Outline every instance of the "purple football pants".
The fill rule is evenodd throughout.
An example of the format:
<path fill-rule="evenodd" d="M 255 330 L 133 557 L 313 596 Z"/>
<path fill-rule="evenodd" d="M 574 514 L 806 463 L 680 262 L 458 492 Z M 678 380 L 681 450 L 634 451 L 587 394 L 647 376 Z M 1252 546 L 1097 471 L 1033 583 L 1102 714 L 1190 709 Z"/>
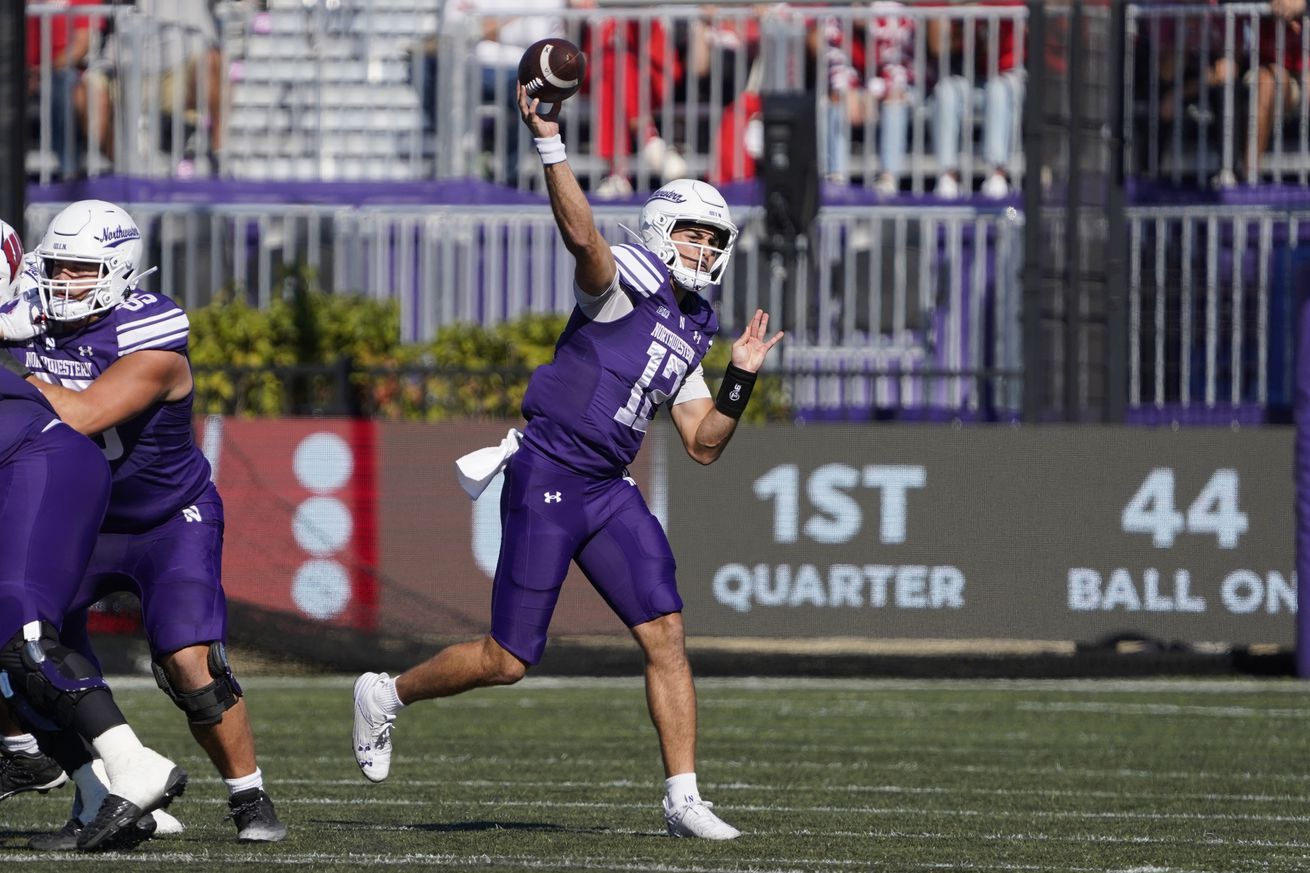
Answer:
<path fill-rule="evenodd" d="M 571 560 L 575 561 L 599 594 L 626 625 L 632 627 L 682 609 L 675 578 L 676 565 L 667 537 L 634 483 L 628 478 L 595 479 L 576 474 L 523 447 L 510 459 L 501 498 L 502 542 L 493 588 L 491 635 L 501 646 L 528 664 L 538 664 L 545 648 L 547 629 Z"/>
<path fill-rule="evenodd" d="M 221 563 L 224 523 L 222 502 L 212 483 L 202 498 L 154 528 L 140 533 L 101 533 L 96 543 L 76 605 L 85 608 L 112 592 L 125 591 L 137 594 L 141 599 L 144 630 L 153 658 L 193 645 L 226 640 L 226 600 L 221 584 Z M 64 635 L 65 643 L 86 653 L 84 616 L 69 617 Z"/>

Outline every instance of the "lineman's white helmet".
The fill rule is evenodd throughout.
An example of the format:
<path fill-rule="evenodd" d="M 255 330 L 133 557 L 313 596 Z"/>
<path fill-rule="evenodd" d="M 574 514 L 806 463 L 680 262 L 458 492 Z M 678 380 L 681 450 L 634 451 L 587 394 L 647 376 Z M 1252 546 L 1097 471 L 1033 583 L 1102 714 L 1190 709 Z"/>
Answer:
<path fill-rule="evenodd" d="M 18 279 L 24 268 L 24 253 L 20 237 L 13 227 L 0 219 L 0 303 L 14 296 L 18 285 Z"/>
<path fill-rule="evenodd" d="M 140 230 L 132 218 L 120 207 L 101 200 L 83 200 L 71 204 L 55 216 L 36 251 L 41 263 L 37 281 L 46 315 L 56 321 L 76 321 L 107 311 L 119 303 L 134 284 L 143 250 Z M 63 260 L 94 265 L 99 269 L 97 276 L 70 280 L 56 280 L 52 274 L 55 263 Z"/>
<path fill-rule="evenodd" d="M 721 281 L 739 231 L 731 220 L 727 205 L 719 191 L 707 183 L 691 179 L 679 179 L 668 183 L 653 193 L 642 208 L 639 232 L 644 245 L 668 266 L 673 279 L 685 289 L 698 292 Z M 682 261 L 670 236 L 678 226 L 687 224 L 708 227 L 717 233 L 717 246 L 702 246 L 702 266 L 709 261 L 704 255 L 714 254 L 713 263 L 706 269 L 687 267 Z"/>

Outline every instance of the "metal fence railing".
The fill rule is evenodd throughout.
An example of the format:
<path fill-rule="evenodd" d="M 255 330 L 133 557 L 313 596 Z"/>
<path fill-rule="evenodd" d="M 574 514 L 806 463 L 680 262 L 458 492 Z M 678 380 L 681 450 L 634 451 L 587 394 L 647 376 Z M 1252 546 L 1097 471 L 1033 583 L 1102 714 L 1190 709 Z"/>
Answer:
<path fill-rule="evenodd" d="M 822 210 L 816 224 L 812 259 L 785 288 L 769 281 L 773 269 L 756 210 L 739 213 L 744 232 L 717 304 L 726 332 L 734 331 L 757 305 L 771 310 L 791 334 L 779 362 L 797 376 L 789 383 L 795 405 L 817 416 L 843 416 L 853 409 L 935 409 L 984 416 L 1017 409 L 1024 361 L 1021 343 L 1023 216 L 1012 210 L 888 208 Z M 162 269 L 147 282 L 191 308 L 207 304 L 218 289 L 235 288 L 254 304 L 266 305 L 282 293 L 278 277 L 302 263 L 314 269 L 325 290 L 399 301 L 404 340 L 424 341 L 448 324 L 493 325 L 529 313 L 564 313 L 572 307 L 572 260 L 563 248 L 549 211 L 478 207 L 414 209 L 216 204 L 205 208 L 141 204 L 128 206 L 143 229 L 150 263 Z M 1295 285 L 1310 267 L 1310 212 L 1266 207 L 1133 207 L 1128 210 L 1127 406 L 1136 419 L 1261 420 L 1290 406 Z M 597 209 L 598 223 L 609 240 L 622 241 L 635 216 L 629 207 Z M 32 228 L 43 227 L 59 204 L 33 204 L 27 217 Z"/>
<path fill-rule="evenodd" d="M 820 173 L 827 179 L 892 193 L 947 193 L 940 175 L 953 173 L 956 197 L 998 175 L 986 191 L 1004 195 L 1021 183 L 1023 167 L 1017 143 L 1024 87 L 1026 7 L 1021 3 L 922 6 L 889 4 L 803 8 L 769 4 L 721 4 L 705 8 L 656 6 L 563 12 L 552 26 L 588 50 L 592 70 L 587 90 L 564 107 L 571 155 L 589 187 L 612 193 L 657 187 L 661 180 L 688 172 L 718 182 L 752 178 L 757 160 L 762 91 L 800 91 L 813 95 Z M 512 102 L 512 79 L 491 72 L 476 52 L 485 21 L 471 16 L 440 35 L 436 81 L 456 83 L 451 94 L 444 85 L 420 94 L 440 121 L 435 130 L 437 176 L 483 171 L 496 181 L 520 187 L 533 186 L 539 173 L 535 160 L 517 160 L 527 152 L 526 132 L 513 114 L 496 110 Z"/>
<path fill-rule="evenodd" d="M 797 386 L 806 408 L 839 410 L 851 405 L 959 409 L 982 415 L 990 407 L 1017 408 L 1016 377 L 1021 365 L 1018 274 L 1022 258 L 1022 217 L 1013 209 L 883 207 L 824 209 L 816 223 L 811 257 L 797 266 L 794 282 L 776 282 L 777 266 L 762 231 L 762 210 L 744 208 L 734 216 L 743 229 L 726 280 L 715 301 L 726 333 L 740 330 L 756 307 L 767 308 L 791 335 L 781 363 L 828 373 L 830 377 Z M 468 323 L 492 325 L 530 313 L 566 313 L 573 307 L 572 262 L 548 209 L 465 206 L 417 208 L 234 204 L 186 205 L 128 204 L 142 231 L 150 265 L 161 269 L 146 282 L 190 308 L 207 304 L 220 289 L 232 288 L 253 304 L 266 305 L 282 292 L 280 277 L 302 264 L 312 269 L 325 290 L 399 301 L 403 340 L 424 342 L 445 325 Z M 629 240 L 625 226 L 636 226 L 636 207 L 597 208 L 597 225 L 612 244 Z M 36 235 L 62 205 L 41 203 L 28 207 L 29 236 Z"/>
<path fill-rule="evenodd" d="M 559 33 L 582 45 L 592 59 L 587 88 L 564 107 L 571 158 L 588 188 L 614 194 L 654 187 L 667 177 L 690 174 L 721 182 L 753 177 L 762 92 L 789 90 L 812 94 L 821 172 L 829 179 L 894 193 L 933 193 L 942 174 L 954 174 L 957 195 L 992 181 L 985 191 L 999 195 L 1017 190 L 1024 169 L 1018 143 L 1023 97 L 1026 6 L 1009 0 L 969 5 L 793 8 L 784 4 L 721 3 L 711 7 L 630 4 L 592 9 L 500 9 L 495 16 L 455 15 L 456 6 L 435 0 L 373 4 L 350 0 L 334 3 L 271 0 L 263 12 L 226 2 L 207 29 L 181 24 L 164 3 L 149 14 L 118 6 L 70 8 L 62 4 L 30 4 L 29 18 L 41 32 L 32 170 L 41 183 L 108 172 L 159 177 L 212 176 L 308 180 L 480 177 L 521 189 L 539 185 L 540 171 L 513 103 L 514 66 L 523 44 L 490 44 L 482 37 L 494 23 L 519 18 L 505 39 Z M 61 69 L 57 35 L 81 30 L 90 34 L 86 55 L 74 67 Z"/>
<path fill-rule="evenodd" d="M 110 173 L 159 177 L 221 176 L 305 180 L 481 177 L 519 189 L 538 186 L 540 172 L 513 104 L 513 57 L 530 36 L 558 32 L 581 44 L 592 58 L 588 87 L 563 110 L 571 156 L 587 187 L 613 194 L 652 188 L 667 176 L 688 173 L 720 182 L 752 177 L 757 158 L 762 91 L 797 90 L 812 94 L 821 174 L 834 181 L 892 193 L 923 195 L 953 189 L 941 176 L 954 173 L 959 192 L 1012 193 L 1022 184 L 1025 162 L 1019 140 L 1028 63 L 1027 8 L 1020 0 L 993 0 L 972 4 L 797 7 L 729 1 L 709 7 L 626 4 L 591 9 L 507 8 L 500 19 L 456 14 L 439 0 L 399 0 L 383 4 L 271 0 L 261 12 L 239 2 L 218 3 L 216 16 L 184 17 L 189 4 L 105 5 L 28 4 L 35 94 L 29 172 L 41 183 Z M 1129 175 L 1180 184 L 1228 187 L 1266 181 L 1310 183 L 1310 20 L 1277 17 L 1266 3 L 1127 3 L 1122 130 Z M 482 39 L 490 23 L 517 17 L 501 45 Z M 66 66 L 63 51 L 82 34 L 86 52 Z"/>
<path fill-rule="evenodd" d="M 223 132 L 222 107 L 227 103 L 229 86 L 218 23 L 206 8 L 197 9 L 194 4 L 141 4 L 142 9 L 131 6 L 28 3 L 29 69 L 36 87 L 35 100 L 27 107 L 34 123 L 27 163 L 29 176 L 42 184 L 73 178 L 113 174 L 180 178 L 212 174 Z"/>
<path fill-rule="evenodd" d="M 1268 3 L 1128 4 L 1123 127 L 1129 174 L 1179 184 L 1226 188 L 1269 181 L 1306 185 L 1310 175 L 1310 89 L 1303 87 L 1305 73 L 1310 70 L 1310 19 L 1289 20 L 1272 13 Z"/>
<path fill-rule="evenodd" d="M 1128 404 L 1131 415 L 1142 420 L 1215 420 L 1256 422 L 1289 416 L 1292 403 L 1296 289 L 1310 262 L 1306 255 L 1310 232 L 1310 211 L 1268 208 L 1208 207 L 1133 208 L 1128 211 L 1129 253 Z"/>

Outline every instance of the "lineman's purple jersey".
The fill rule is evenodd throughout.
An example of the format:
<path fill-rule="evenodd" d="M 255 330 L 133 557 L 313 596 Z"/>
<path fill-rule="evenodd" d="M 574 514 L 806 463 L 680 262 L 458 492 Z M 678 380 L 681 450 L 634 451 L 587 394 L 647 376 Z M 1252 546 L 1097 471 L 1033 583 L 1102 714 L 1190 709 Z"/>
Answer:
<path fill-rule="evenodd" d="M 592 321 L 576 307 L 556 346 L 554 360 L 534 372 L 521 407 L 527 423 L 523 439 L 528 445 L 578 473 L 603 477 L 619 475 L 636 456 L 649 422 L 659 407 L 679 391 L 686 377 L 702 360 L 720 326 L 707 300 L 689 291 L 678 306 L 666 265 L 642 246 L 622 245 L 611 247 L 618 268 L 619 292 L 630 296 L 634 310 L 613 322 Z"/>
<path fill-rule="evenodd" d="M 153 528 L 200 498 L 209 484 L 210 466 L 194 442 L 192 414 L 193 394 L 189 394 L 176 402 L 157 402 L 136 417 L 95 437 L 109 460 L 113 476 L 110 504 L 102 530 L 107 532 L 130 533 Z M 85 327 L 70 333 L 40 336 L 23 344 L 8 347 L 37 377 L 73 390 L 83 390 L 123 355 L 145 350 L 164 350 L 186 355 L 190 324 L 184 311 L 166 296 L 134 290 L 115 308 Z"/>

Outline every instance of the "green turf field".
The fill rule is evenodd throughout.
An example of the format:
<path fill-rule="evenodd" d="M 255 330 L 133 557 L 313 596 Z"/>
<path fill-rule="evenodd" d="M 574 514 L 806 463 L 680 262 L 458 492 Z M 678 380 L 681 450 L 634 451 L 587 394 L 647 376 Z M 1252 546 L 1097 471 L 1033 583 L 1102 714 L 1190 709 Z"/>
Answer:
<path fill-rule="evenodd" d="M 118 696 L 143 738 L 190 769 L 191 787 L 172 809 L 190 828 L 182 836 L 156 839 L 130 854 L 63 858 L 93 869 L 223 871 L 252 868 L 333 870 L 386 869 L 567 870 L 745 873 L 763 871 L 1303 871 L 1310 869 L 1310 688 L 1291 681 L 991 681 L 709 680 L 701 682 L 701 791 L 745 836 L 724 845 L 665 838 L 659 808 L 662 774 L 638 681 L 539 679 L 411 707 L 398 720 L 391 780 L 374 786 L 359 777 L 349 748 L 351 678 L 267 678 L 246 681 L 266 778 L 292 836 L 282 845 L 252 847 L 235 844 L 222 785 L 187 733 L 182 717 L 147 680 L 120 681 Z M 5 870 L 49 869 L 52 858 L 25 850 L 31 831 L 63 823 L 72 795 L 67 787 L 46 796 L 22 795 L 0 804 L 0 863 Z"/>

